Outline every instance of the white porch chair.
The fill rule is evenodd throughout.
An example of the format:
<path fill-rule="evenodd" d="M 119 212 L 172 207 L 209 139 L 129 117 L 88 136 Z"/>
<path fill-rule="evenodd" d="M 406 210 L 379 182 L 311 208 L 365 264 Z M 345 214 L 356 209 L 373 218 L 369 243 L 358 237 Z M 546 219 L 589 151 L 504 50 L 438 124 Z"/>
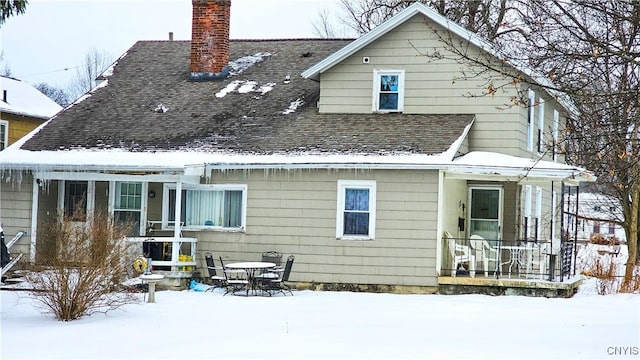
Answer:
<path fill-rule="evenodd" d="M 473 234 L 470 238 L 470 246 L 474 251 L 474 255 L 477 259 L 482 261 L 485 277 L 488 277 L 488 271 L 490 262 L 494 262 L 495 267 L 492 268 L 497 271 L 500 262 L 498 249 L 494 248 L 483 237 Z"/>
<path fill-rule="evenodd" d="M 456 277 L 456 272 L 460 264 L 467 264 L 469 268 L 469 272 L 471 277 L 475 277 L 475 271 L 476 259 L 474 255 L 472 255 L 471 249 L 469 246 L 458 244 L 456 242 L 449 232 L 445 231 L 444 233 L 453 262 L 452 277 Z"/>

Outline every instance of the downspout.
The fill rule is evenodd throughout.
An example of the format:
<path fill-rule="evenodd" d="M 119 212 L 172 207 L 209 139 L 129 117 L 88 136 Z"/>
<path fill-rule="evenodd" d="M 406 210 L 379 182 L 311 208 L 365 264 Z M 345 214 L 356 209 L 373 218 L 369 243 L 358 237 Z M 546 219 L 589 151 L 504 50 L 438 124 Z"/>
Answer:
<path fill-rule="evenodd" d="M 439 276 L 441 275 L 442 249 L 441 244 L 442 246 L 443 222 L 444 212 L 443 208 L 444 202 L 444 171 L 439 169 L 438 176 L 438 183 L 437 214 L 436 237 L 436 275 Z"/>
<path fill-rule="evenodd" d="M 36 256 L 36 247 L 37 239 L 36 241 L 37 227 L 37 222 L 39 202 L 39 180 L 34 177 L 32 185 L 32 206 L 31 219 L 30 242 L 30 258 L 29 260 L 31 264 L 35 264 Z"/>

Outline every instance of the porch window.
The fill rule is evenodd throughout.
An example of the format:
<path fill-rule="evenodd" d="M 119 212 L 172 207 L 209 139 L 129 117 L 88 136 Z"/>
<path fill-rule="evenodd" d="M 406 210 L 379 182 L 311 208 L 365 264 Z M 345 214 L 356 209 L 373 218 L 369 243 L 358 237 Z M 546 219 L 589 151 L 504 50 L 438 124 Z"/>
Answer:
<path fill-rule="evenodd" d="M 181 221 L 185 227 L 200 228 L 219 228 L 240 229 L 245 227 L 246 192 L 246 185 L 204 185 L 202 186 L 190 187 L 182 190 L 181 201 Z M 166 189 L 168 194 L 163 207 L 166 216 L 163 216 L 163 228 L 175 223 L 176 195 L 175 186 L 170 186 Z"/>
<path fill-rule="evenodd" d="M 340 239 L 363 240 L 375 239 L 376 184 L 376 181 L 366 181 L 340 180 L 338 183 L 338 193 L 337 216 L 336 237 Z"/>
<path fill-rule="evenodd" d="M 593 228 L 593 233 L 598 234 L 600 233 L 600 222 L 598 221 L 594 221 Z"/>
<path fill-rule="evenodd" d="M 87 201 L 88 183 L 85 181 L 65 181 L 64 211 L 65 217 L 72 219 L 74 221 L 86 221 L 87 205 Z"/>
<path fill-rule="evenodd" d="M 374 70 L 374 78 L 373 111 L 376 112 L 400 112 L 403 110 L 404 94 L 404 70 Z"/>
<path fill-rule="evenodd" d="M 614 235 L 615 233 L 615 224 L 613 223 L 609 223 L 609 227 L 608 232 L 610 235 Z"/>
<path fill-rule="evenodd" d="M 9 125 L 8 121 L 4 120 L 0 120 L 0 150 L 1 150 L 5 149 L 8 145 L 8 129 Z"/>
<path fill-rule="evenodd" d="M 532 189 L 531 185 L 526 185 L 524 191 L 524 214 L 523 225 L 524 233 L 523 235 L 525 240 L 529 238 L 530 230 L 530 223 L 532 203 Z"/>
<path fill-rule="evenodd" d="M 134 182 L 116 182 L 115 193 L 114 218 L 119 222 L 123 223 L 128 222 L 132 223 L 131 236 L 137 236 L 140 232 L 140 226 L 142 206 L 142 183 Z"/>

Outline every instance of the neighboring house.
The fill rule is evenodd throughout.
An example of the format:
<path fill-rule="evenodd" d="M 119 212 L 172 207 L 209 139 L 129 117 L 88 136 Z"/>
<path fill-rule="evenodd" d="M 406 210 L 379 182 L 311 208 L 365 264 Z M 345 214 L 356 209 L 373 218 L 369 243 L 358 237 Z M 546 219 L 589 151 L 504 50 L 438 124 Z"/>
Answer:
<path fill-rule="evenodd" d="M 519 89 L 506 87 L 494 96 L 467 97 L 485 84 L 482 79 L 459 80 L 461 64 L 448 60 L 426 60 L 416 49 L 446 51 L 433 31 L 447 32 L 470 44 L 469 52 L 489 52 L 487 43 L 418 2 L 356 40 L 228 40 L 230 1 L 194 1 L 193 41 L 140 41 L 119 58 L 98 87 L 53 118 L 43 128 L 8 149 L 0 162 L 3 200 L 2 213 L 21 214 L 4 223 L 7 230 L 31 229 L 29 241 L 22 244 L 35 262 L 39 243 L 38 229 L 44 221 L 72 212 L 77 203 L 89 212 L 104 208 L 117 218 L 137 221 L 134 237 L 154 236 L 174 244 L 154 265 L 172 267 L 164 274 L 170 278 L 191 276 L 178 271 L 182 265 L 204 268 L 203 253 L 209 251 L 232 260 L 258 260 L 263 250 L 297 255 L 290 280 L 303 287 L 423 292 L 433 292 L 455 273 L 444 231 L 452 233 L 464 247 L 470 235 L 481 235 L 495 245 L 516 243 L 520 240 L 559 241 L 561 185 L 592 179 L 586 170 L 566 165 L 561 157 L 542 151 L 563 126 L 567 110 L 554 94 L 521 83 L 512 85 L 530 93 L 531 107 L 504 107 Z M 207 10 L 221 16 L 207 19 Z"/>
<path fill-rule="evenodd" d="M 0 76 L 1 99 L 0 100 L 0 150 L 4 149 L 33 130 L 63 108 L 31 85 L 23 81 L 5 76 Z"/>
<path fill-rule="evenodd" d="M 614 237 L 621 242 L 626 242 L 626 236 L 624 228 L 618 223 L 624 221 L 624 217 L 621 204 L 617 199 L 603 194 L 591 192 L 579 192 L 577 196 L 574 194 L 567 194 L 566 205 L 567 208 L 566 221 L 568 225 L 567 230 L 571 237 L 576 237 L 580 241 L 588 241 L 596 234 L 600 234 L 604 240 Z M 577 209 L 578 219 L 575 218 L 576 210 L 577 205 Z"/>

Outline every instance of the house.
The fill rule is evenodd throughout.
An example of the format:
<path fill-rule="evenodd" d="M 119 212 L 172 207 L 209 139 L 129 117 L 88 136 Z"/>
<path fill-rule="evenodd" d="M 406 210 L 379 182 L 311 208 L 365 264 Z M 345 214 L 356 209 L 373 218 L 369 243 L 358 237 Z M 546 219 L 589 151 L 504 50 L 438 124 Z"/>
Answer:
<path fill-rule="evenodd" d="M 491 45 L 417 2 L 359 39 L 228 40 L 230 1 L 193 1 L 193 36 L 191 41 L 138 41 L 103 74 L 104 81 L 27 138 L 7 149 L 2 161 L 2 208 L 5 230 L 31 229 L 21 246 L 36 262 L 41 222 L 72 212 L 81 203 L 87 213 L 104 208 L 118 219 L 132 219 L 138 224 L 131 240 L 164 242 L 163 255 L 152 264 L 165 267 L 168 280 L 192 276 L 179 270 L 193 266 L 204 269 L 204 251 L 235 260 L 259 259 L 262 252 L 272 250 L 297 256 L 290 280 L 301 288 L 407 292 L 463 291 L 501 285 L 508 278 L 496 264 L 483 273 L 483 250 L 468 258 L 449 253 L 452 245 L 469 250 L 471 234 L 491 241 L 491 247 L 511 246 L 496 259 L 514 280 L 526 275 L 515 245 L 521 242 L 549 243 L 561 259 L 547 267 L 570 276 L 571 246 L 560 245 L 562 187 L 594 178 L 586 170 L 565 164 L 562 157 L 542 149 L 559 138 L 569 106 L 562 98 L 539 87 L 516 83 L 491 96 L 469 97 L 464 95 L 483 86 L 483 79 L 460 79 L 460 64 L 451 60 L 428 61 L 416 49 L 445 51 L 435 32 L 444 32 L 469 43 L 472 52 L 491 54 Z M 504 106 L 518 90 L 528 92 L 531 106 Z M 531 70 L 505 63 L 510 70 L 531 78 Z M 538 252 L 538 261 L 549 261 L 545 253 Z"/>
<path fill-rule="evenodd" d="M 578 194 L 572 193 L 566 193 L 566 201 L 568 210 L 566 216 L 568 226 L 567 231 L 574 237 L 581 241 L 590 241 L 593 237 L 598 237 L 603 241 L 609 241 L 613 238 L 615 238 L 614 242 L 626 243 L 626 236 L 624 228 L 619 224 L 625 220 L 620 201 L 610 196 L 601 193 L 593 192 L 579 192 Z M 578 218 L 574 220 L 575 214 L 578 214 Z"/>
<path fill-rule="evenodd" d="M 2 98 L 0 101 L 0 150 L 4 149 L 43 123 L 63 108 L 31 85 L 23 81 L 7 76 L 0 76 L 0 87 L 2 91 Z"/>

